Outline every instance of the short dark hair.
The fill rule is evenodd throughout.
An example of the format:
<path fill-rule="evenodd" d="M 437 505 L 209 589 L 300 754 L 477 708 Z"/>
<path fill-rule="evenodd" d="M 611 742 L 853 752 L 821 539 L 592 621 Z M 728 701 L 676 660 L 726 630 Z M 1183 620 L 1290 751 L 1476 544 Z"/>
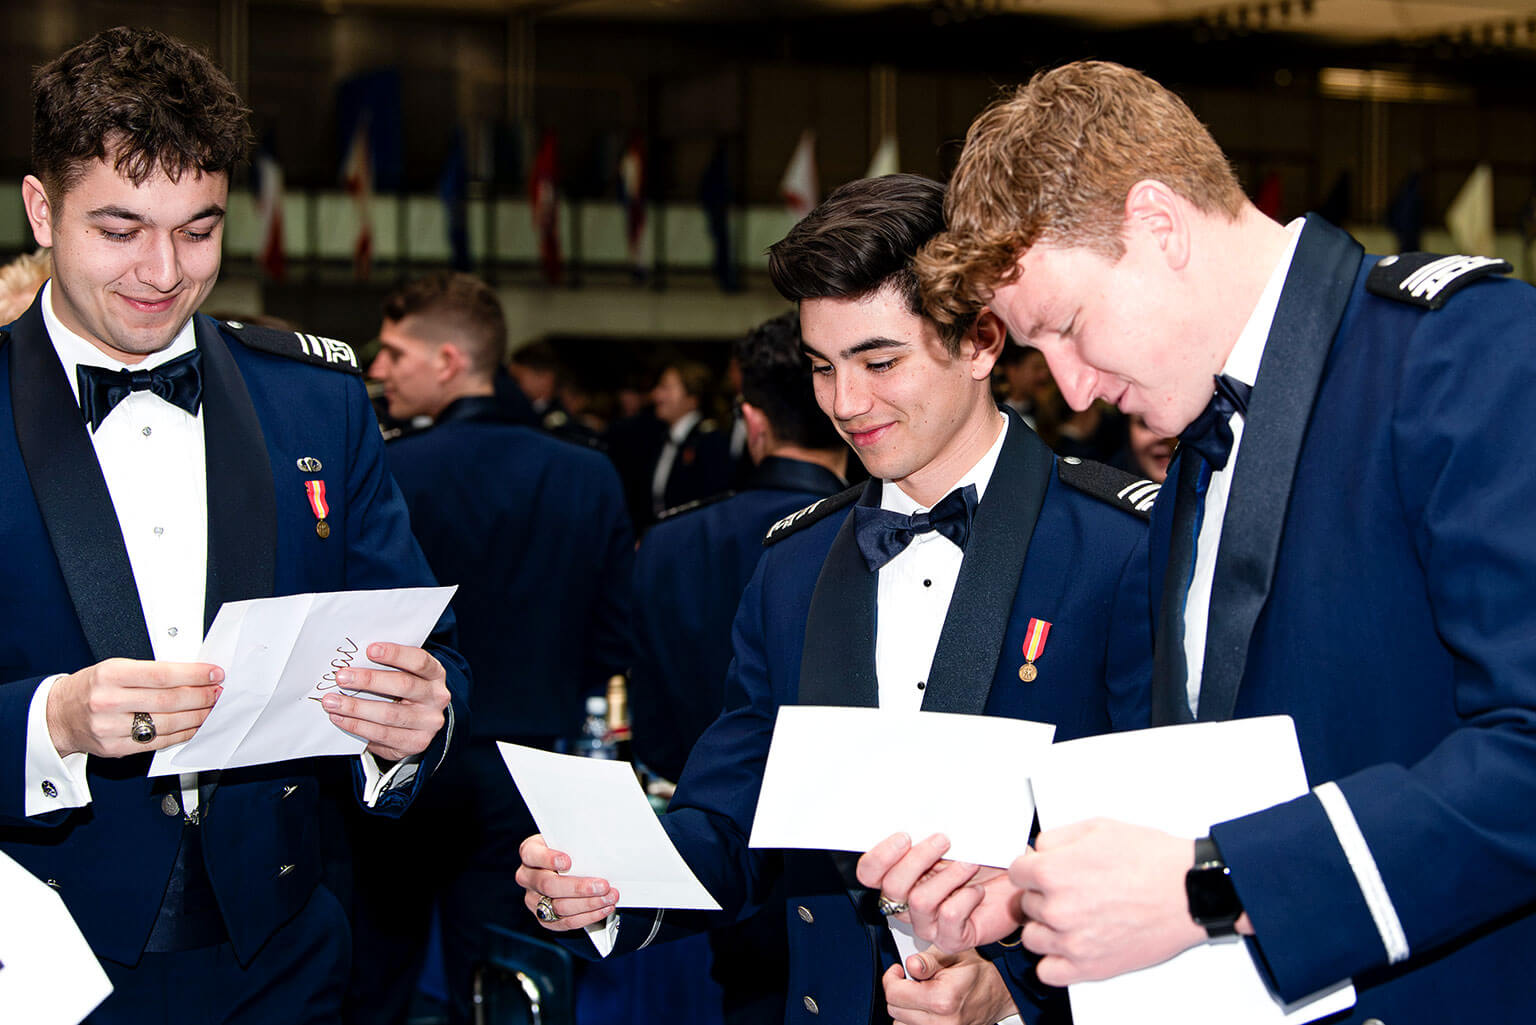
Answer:
<path fill-rule="evenodd" d="M 468 357 L 471 369 L 477 375 L 490 376 L 502 359 L 506 342 L 506 325 L 502 307 L 494 291 L 479 278 L 463 272 L 439 271 L 404 283 L 390 292 L 383 302 L 382 313 L 385 321 L 398 322 L 408 317 L 422 318 L 424 332 L 431 341 L 452 342 Z"/>
<path fill-rule="evenodd" d="M 803 350 L 798 312 L 791 311 L 760 324 L 735 343 L 734 354 L 740 366 L 742 399 L 765 413 L 779 441 L 811 449 L 841 450 L 845 443 L 815 399 L 809 360 Z"/>
<path fill-rule="evenodd" d="M 186 172 L 230 174 L 247 156 L 252 140 L 249 113 L 226 75 L 202 52 L 159 31 L 119 27 L 103 31 L 39 68 L 33 78 L 32 166 L 54 203 L 58 203 L 94 160 L 111 160 L 114 171 L 138 186 L 160 171 L 175 182 Z"/>
<path fill-rule="evenodd" d="M 676 359 L 663 366 L 663 374 L 667 369 L 676 372 L 683 388 L 687 395 L 698 400 L 702 408 L 713 389 L 715 376 L 708 366 L 698 361 L 686 359 Z"/>
<path fill-rule="evenodd" d="M 889 287 L 902 297 L 913 314 L 927 317 L 912 260 L 924 244 L 944 229 L 943 203 L 946 187 L 930 179 L 909 173 L 855 180 L 837 188 L 769 250 L 769 269 L 774 285 L 785 298 L 796 302 L 817 298 L 858 299 Z M 938 327 L 950 355 L 958 355 L 959 345 L 973 318 Z"/>
<path fill-rule="evenodd" d="M 561 368 L 560 363 L 553 346 L 545 341 L 535 341 L 522 346 L 512 353 L 510 362 L 516 365 L 525 367 L 531 370 L 552 372 L 558 374 Z"/>

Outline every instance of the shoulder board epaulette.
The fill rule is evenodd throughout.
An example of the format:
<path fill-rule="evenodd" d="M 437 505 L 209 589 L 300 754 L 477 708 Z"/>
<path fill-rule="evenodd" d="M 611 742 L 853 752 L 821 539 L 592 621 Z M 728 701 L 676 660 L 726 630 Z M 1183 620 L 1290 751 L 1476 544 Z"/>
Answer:
<path fill-rule="evenodd" d="M 703 419 L 697 424 L 696 429 L 699 433 L 706 434 L 716 432 L 719 428 L 718 423 L 712 419 Z"/>
<path fill-rule="evenodd" d="M 1155 498 L 1162 487 L 1159 483 L 1139 477 L 1103 463 L 1071 457 L 1064 457 L 1058 460 L 1058 477 L 1065 484 L 1148 521 Z"/>
<path fill-rule="evenodd" d="M 680 515 L 721 502 L 737 494 L 736 490 L 728 490 L 685 503 L 667 509 L 658 514 L 657 521 L 661 522 Z"/>
<path fill-rule="evenodd" d="M 340 371 L 361 375 L 362 371 L 355 352 L 349 344 L 334 339 L 284 330 L 255 326 L 232 320 L 220 322 L 222 327 L 248 347 L 261 351 Z"/>
<path fill-rule="evenodd" d="M 541 422 L 545 430 L 555 430 L 564 426 L 569 420 L 569 415 L 562 410 L 557 409 L 549 412 L 544 416 Z"/>
<path fill-rule="evenodd" d="M 862 482 L 839 493 L 820 500 L 785 517 L 771 526 L 763 541 L 765 547 L 776 543 L 786 537 L 813 524 L 853 503 L 862 493 L 866 485 Z"/>
<path fill-rule="evenodd" d="M 1445 256 L 1429 253 L 1415 252 L 1383 257 L 1369 273 L 1366 288 L 1373 294 L 1433 310 L 1441 308 L 1453 294 L 1474 281 L 1491 274 L 1507 274 L 1512 272 L 1513 266 L 1503 259 L 1480 256 L 1460 255 Z"/>

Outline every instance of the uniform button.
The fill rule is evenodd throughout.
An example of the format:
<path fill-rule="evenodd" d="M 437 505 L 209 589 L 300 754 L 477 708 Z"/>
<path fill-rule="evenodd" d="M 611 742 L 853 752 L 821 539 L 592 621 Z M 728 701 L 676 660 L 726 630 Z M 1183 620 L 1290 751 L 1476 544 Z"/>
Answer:
<path fill-rule="evenodd" d="M 814 916 L 808 908 L 802 905 L 797 908 L 798 915 L 803 922 L 810 924 L 814 922 Z"/>
<path fill-rule="evenodd" d="M 173 627 L 168 628 L 167 633 L 170 637 L 175 637 L 178 635 L 179 631 L 177 627 L 171 626 Z"/>
<path fill-rule="evenodd" d="M 812 997 L 807 995 L 803 997 L 803 1002 L 804 1006 L 808 1012 L 814 1015 L 819 1014 L 819 1008 L 816 1002 Z"/>
<path fill-rule="evenodd" d="M 280 878 L 289 874 L 297 867 L 293 864 L 286 864 L 280 866 L 276 875 Z"/>
<path fill-rule="evenodd" d="M 1063 462 L 1069 465 L 1079 465 L 1083 461 L 1078 457 L 1073 456 L 1063 457 L 1062 462 Z"/>
<path fill-rule="evenodd" d="M 53 781 L 45 779 L 41 784 L 41 789 L 45 796 L 51 799 L 58 797 L 58 790 Z"/>
<path fill-rule="evenodd" d="M 154 526 L 153 531 L 154 535 L 158 537 L 163 535 L 166 529 L 162 526 Z"/>
<path fill-rule="evenodd" d="M 181 810 L 179 802 L 176 795 L 168 793 L 162 798 L 161 807 L 162 813 L 169 817 L 172 817 L 180 814 Z"/>
<path fill-rule="evenodd" d="M 152 427 L 146 426 L 142 429 L 142 433 L 146 438 L 152 436 Z"/>
<path fill-rule="evenodd" d="M 1365 1021 L 1362 1025 L 1385 1025 L 1379 1018 L 1372 1018 Z"/>

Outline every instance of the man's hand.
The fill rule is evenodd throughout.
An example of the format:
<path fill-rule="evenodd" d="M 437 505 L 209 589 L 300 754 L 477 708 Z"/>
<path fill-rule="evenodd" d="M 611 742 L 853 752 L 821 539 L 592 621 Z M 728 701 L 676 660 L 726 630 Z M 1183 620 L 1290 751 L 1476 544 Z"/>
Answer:
<path fill-rule="evenodd" d="M 1097 818 L 1038 834 L 1033 850 L 1014 860 L 1008 876 L 1022 892 L 1022 909 L 1029 919 L 1021 936 L 1029 950 L 1044 955 L 1037 968 L 1040 981 L 1059 986 L 1111 977 L 1164 961 L 1208 938 L 1206 932 L 1190 918 L 1183 880 L 1193 861 L 1193 841 L 1146 828 Z"/>
<path fill-rule="evenodd" d="M 891 965 L 882 978 L 887 1005 L 893 1021 L 902 1025 L 989 1025 L 1018 1012 L 996 968 L 971 948 L 956 954 L 945 954 L 935 948 L 912 955 L 907 959 L 905 975 L 900 965 Z"/>
<path fill-rule="evenodd" d="M 320 700 L 335 725 L 368 741 L 367 750 L 378 758 L 396 761 L 423 753 L 445 722 L 444 710 L 451 700 L 442 665 L 424 649 L 381 642 L 368 645 L 367 657 L 376 663 L 393 667 L 393 670 L 354 668 L 339 670 L 336 675 L 337 686 L 387 697 L 391 701 L 378 701 L 331 692 Z"/>
<path fill-rule="evenodd" d="M 103 757 L 121 757 L 170 746 L 189 739 L 205 721 L 222 690 L 224 670 L 211 664 L 130 660 L 115 657 L 57 679 L 48 695 L 46 715 L 50 737 L 60 756 L 82 753 Z M 130 735 L 134 713 L 148 713 L 155 724 L 156 738 L 146 743 L 135 742 Z"/>
<path fill-rule="evenodd" d="M 914 846 L 906 834 L 899 833 L 885 839 L 860 858 L 856 872 L 859 881 L 896 903 L 907 903 L 910 910 L 896 917 L 909 921 L 918 937 L 945 951 L 960 951 L 1011 936 L 1022 923 L 1017 893 L 1002 870 L 942 859 L 950 844 L 943 835 L 934 835 Z"/>
<path fill-rule="evenodd" d="M 546 930 L 557 932 L 579 929 L 604 920 L 615 910 L 619 894 L 605 880 L 588 877 L 569 877 L 559 874 L 571 868 L 569 855 L 549 849 L 538 833 L 522 841 L 519 851 L 522 864 L 516 871 L 515 881 L 525 889 L 525 905 Z M 559 917 L 552 922 L 538 917 L 538 906 L 545 897 L 549 898 L 554 911 Z"/>

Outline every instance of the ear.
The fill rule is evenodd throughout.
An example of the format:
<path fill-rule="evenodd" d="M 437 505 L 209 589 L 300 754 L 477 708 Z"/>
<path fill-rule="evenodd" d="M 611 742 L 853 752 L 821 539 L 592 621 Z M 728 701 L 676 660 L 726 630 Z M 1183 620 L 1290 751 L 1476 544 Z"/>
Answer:
<path fill-rule="evenodd" d="M 747 449 L 754 463 L 759 462 L 769 454 L 777 443 L 777 439 L 767 415 L 758 407 L 744 401 L 740 405 L 741 414 L 747 428 Z"/>
<path fill-rule="evenodd" d="M 1192 205 L 1163 183 L 1152 178 L 1135 183 L 1127 193 L 1125 232 L 1127 244 L 1144 237 L 1154 245 L 1172 270 L 1182 270 L 1189 260 Z"/>
<path fill-rule="evenodd" d="M 22 181 L 22 188 L 24 208 L 36 242 L 40 246 L 50 248 L 53 244 L 53 228 L 51 204 L 39 179 L 32 175 L 27 175 Z"/>
<path fill-rule="evenodd" d="M 454 379 L 467 371 L 469 364 L 466 354 L 457 346 L 451 342 L 445 342 L 437 346 L 433 355 L 433 363 L 439 382 L 446 382 Z"/>
<path fill-rule="evenodd" d="M 962 341 L 961 353 L 969 362 L 970 374 L 974 380 L 982 381 L 989 380 L 994 367 L 1008 341 L 1007 331 L 999 317 L 988 308 L 983 308 Z"/>

